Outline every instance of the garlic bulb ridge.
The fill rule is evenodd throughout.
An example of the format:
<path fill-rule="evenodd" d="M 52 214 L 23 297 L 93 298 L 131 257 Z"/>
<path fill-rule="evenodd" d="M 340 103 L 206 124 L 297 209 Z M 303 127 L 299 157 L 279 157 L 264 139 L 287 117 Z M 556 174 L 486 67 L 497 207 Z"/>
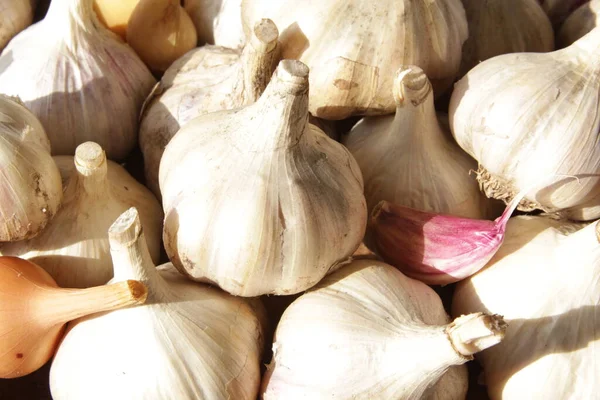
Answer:
<path fill-rule="evenodd" d="M 50 373 L 50 386 L 53 399 L 57 400 L 74 398 L 127 400 L 158 399 L 225 399 L 256 400 L 260 382 L 260 362 L 263 345 L 263 328 L 256 313 L 245 299 L 235 298 L 215 288 L 188 281 L 168 264 L 156 268 L 150 257 L 137 211 L 132 208 L 121 215 L 109 230 L 111 252 L 115 270 L 113 282 L 134 277 L 148 287 L 148 298 L 145 305 L 79 319 L 72 324 L 53 361 Z"/>
<path fill-rule="evenodd" d="M 78 146 L 75 157 L 62 156 L 55 158 L 66 178 L 62 207 L 44 231 L 31 240 L 0 245 L 0 254 L 5 255 L 12 255 L 31 260 L 43 268 L 63 287 L 89 287 L 103 284 L 112 278 L 112 271 L 108 239 L 105 233 L 116 217 L 132 206 L 139 207 L 147 234 L 148 243 L 153 259 L 158 261 L 160 254 L 160 238 L 163 214 L 159 203 L 147 189 L 137 182 L 120 166 L 107 160 L 103 150 L 97 143 L 88 142 Z"/>
<path fill-rule="evenodd" d="M 255 102 L 263 92 L 280 58 L 277 27 L 271 20 L 263 19 L 255 25 L 252 37 L 243 50 L 236 50 L 213 46 L 205 46 L 189 52 L 174 63 L 167 71 L 146 102 L 141 119 L 139 143 L 144 156 L 144 166 L 147 185 L 159 197 L 158 172 L 161 158 L 165 147 L 181 126 L 197 116 L 217 111 L 237 108 Z"/>
<path fill-rule="evenodd" d="M 155 81 L 147 68 L 130 47 L 125 44 L 97 20 L 93 10 L 93 0 L 62 0 L 52 1 L 46 17 L 40 22 L 23 31 L 10 42 L 0 57 L 0 92 L 18 96 L 40 120 L 48 133 L 54 155 L 73 155 L 78 144 L 91 140 L 101 144 L 110 159 L 123 159 L 136 144 L 139 111 L 145 98 Z"/>
<path fill-rule="evenodd" d="M 366 208 L 361 174 L 353 158 L 343 146 L 327 137 L 320 129 L 308 123 L 308 68 L 300 61 L 284 60 L 279 65 L 266 90 L 257 102 L 244 108 L 205 115 L 192 120 L 180 130 L 167 147 L 161 161 L 160 183 L 166 217 L 163 236 L 167 253 L 177 268 L 194 279 L 213 282 L 232 294 L 247 296 L 266 294 L 293 294 L 313 286 L 337 263 L 350 256 L 360 244 L 366 225 Z M 190 172 L 196 177 L 190 182 Z"/>

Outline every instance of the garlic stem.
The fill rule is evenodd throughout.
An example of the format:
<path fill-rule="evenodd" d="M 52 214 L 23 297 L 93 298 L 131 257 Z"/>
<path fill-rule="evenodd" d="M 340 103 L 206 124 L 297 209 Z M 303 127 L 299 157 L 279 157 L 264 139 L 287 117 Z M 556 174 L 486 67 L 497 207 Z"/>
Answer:
<path fill-rule="evenodd" d="M 93 142 L 86 142 L 77 147 L 74 159 L 76 169 L 73 173 L 76 180 L 82 188 L 85 193 L 89 195 L 95 195 L 105 197 L 109 190 L 109 183 L 107 177 L 107 165 L 105 153 L 101 146 Z"/>
<path fill-rule="evenodd" d="M 596 57 L 600 54 L 600 27 L 597 27 L 568 47 L 558 52 L 553 53 L 556 54 L 564 54 L 561 52 L 571 53 L 573 54 L 572 58 L 576 60 L 580 59 L 582 54 L 580 53 L 588 54 L 589 56 Z"/>
<path fill-rule="evenodd" d="M 432 87 L 425 73 L 421 68 L 414 66 L 402 66 L 397 72 L 394 80 L 393 93 L 398 110 L 402 108 L 409 102 L 415 107 L 421 104 L 427 99 L 431 97 L 433 104 L 433 99 L 431 95 Z"/>
<path fill-rule="evenodd" d="M 62 324 L 90 314 L 101 312 L 144 303 L 147 297 L 148 291 L 144 284 L 133 279 L 113 284 L 84 289 L 50 289 L 51 293 L 47 294 L 38 305 L 41 309 L 39 314 L 47 314 L 46 318 L 56 324 Z"/>
<path fill-rule="evenodd" d="M 256 102 L 264 91 L 268 84 L 280 54 L 278 43 L 279 32 L 275 24 L 270 19 L 263 19 L 254 26 L 252 37 L 249 42 L 245 47 L 241 56 L 244 67 L 244 80 L 245 86 L 244 97 L 246 104 L 251 104 Z"/>
<path fill-rule="evenodd" d="M 504 338 L 507 326 L 501 315 L 490 315 L 482 313 L 474 313 L 456 318 L 446 329 L 446 333 L 455 350 L 464 357 L 469 358 L 474 354 L 484 350 L 501 342 Z"/>
<path fill-rule="evenodd" d="M 78 25 L 82 27 L 88 26 L 92 18 L 96 18 L 93 8 L 94 0 L 54 0 L 50 2 L 48 10 L 44 19 L 56 19 L 57 22 L 60 21 L 55 27 L 63 27 L 64 33 L 70 33 L 72 24 Z M 66 20 L 70 23 L 65 24 Z M 65 16 L 71 16 L 68 18 Z"/>

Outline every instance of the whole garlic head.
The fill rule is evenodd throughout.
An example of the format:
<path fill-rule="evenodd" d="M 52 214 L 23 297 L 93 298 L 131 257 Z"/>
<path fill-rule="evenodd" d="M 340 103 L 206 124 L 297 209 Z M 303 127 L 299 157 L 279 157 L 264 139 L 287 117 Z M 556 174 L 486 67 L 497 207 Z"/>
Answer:
<path fill-rule="evenodd" d="M 0 52 L 13 37 L 31 24 L 33 19 L 36 0 L 0 0 Z"/>
<path fill-rule="evenodd" d="M 147 185 L 156 195 L 160 196 L 158 174 L 161 157 L 167 144 L 182 126 L 195 117 L 212 112 L 241 107 L 255 102 L 264 90 L 280 58 L 277 28 L 271 20 L 261 20 L 254 28 L 252 39 L 242 51 L 213 46 L 204 46 L 191 51 L 172 64 L 146 101 L 141 119 L 139 142 L 144 158 L 145 177 Z"/>
<path fill-rule="evenodd" d="M 396 106 L 391 91 L 395 71 L 402 65 L 416 65 L 422 68 L 433 82 L 436 92 L 440 94 L 451 85 L 459 70 L 462 46 L 468 35 L 468 29 L 464 8 L 459 0 L 394 0 L 376 1 L 350 0 L 306 0 L 299 3 L 294 0 L 282 0 L 275 3 L 269 0 L 245 0 L 242 4 L 242 18 L 247 36 L 255 21 L 261 18 L 270 18 L 276 23 L 281 33 L 280 39 L 284 58 L 299 59 L 311 68 L 309 105 L 311 114 L 321 118 L 339 120 L 355 115 L 379 115 L 392 113 Z"/>
<path fill-rule="evenodd" d="M 187 123 L 169 143 L 162 158 L 159 175 L 165 218 L 163 237 L 167 254 L 178 269 L 195 279 L 215 283 L 232 294 L 244 296 L 267 294 L 293 294 L 313 286 L 337 263 L 349 257 L 359 245 L 364 235 L 367 217 L 361 173 L 351 154 L 340 144 L 327 137 L 320 129 L 308 123 L 308 68 L 297 60 L 284 60 L 279 65 L 264 93 L 256 103 L 240 109 L 203 115 Z"/>
<path fill-rule="evenodd" d="M 33 239 L 0 245 L 0 254 L 16 256 L 30 260 L 45 269 L 61 287 L 82 288 L 102 285 L 112 278 L 113 270 L 110 256 L 109 241 L 106 233 L 108 228 L 121 213 L 133 206 L 139 208 L 152 258 L 158 263 L 160 255 L 161 234 L 163 213 L 159 203 L 149 190 L 135 180 L 119 165 L 106 159 L 104 152 L 97 143 L 87 142 L 78 146 L 75 157 L 61 156 L 54 157 L 65 179 L 64 197 L 61 208 L 46 228 Z"/>
<path fill-rule="evenodd" d="M 123 159 L 137 143 L 138 115 L 144 100 L 156 81 L 135 53 L 114 34 L 106 29 L 97 19 L 93 10 L 93 0 L 58 0 L 52 2 L 45 18 L 16 36 L 5 49 L 0 57 L 0 92 L 19 96 L 33 113 L 40 119 L 49 137 L 54 155 L 73 155 L 77 146 L 87 140 L 101 144 L 110 159 Z"/>
<path fill-rule="evenodd" d="M 600 390 L 600 365 L 598 361 L 600 354 L 600 250 L 598 221 L 588 225 L 568 223 L 541 217 L 519 216 L 509 220 L 504 244 L 485 268 L 471 278 L 458 283 L 452 303 L 454 316 L 469 312 L 490 312 L 503 314 L 509 325 L 503 343 L 478 355 L 484 369 L 486 386 L 491 399 L 594 399 Z"/>
<path fill-rule="evenodd" d="M 50 145 L 44 129 L 38 119 L 16 98 L 0 95 L 0 158 L 0 241 L 9 242 L 32 238 L 41 232 L 58 211 L 62 198 L 62 186 L 59 172 L 50 155 Z"/>
<path fill-rule="evenodd" d="M 527 191 L 527 196 L 518 209 L 525 211 L 540 209 L 549 212 L 557 212 L 576 220 L 588 220 L 600 217 L 600 148 L 597 144 L 600 139 L 600 118 L 598 112 L 600 97 L 600 64 L 596 63 L 600 47 L 600 28 L 597 28 L 566 49 L 544 54 L 534 53 L 506 54 L 482 62 L 457 83 L 451 99 L 449 115 L 453 134 L 458 144 L 480 163 L 478 178 L 487 195 L 508 202 L 520 192 Z"/>
<path fill-rule="evenodd" d="M 260 365 L 264 336 L 259 314 L 247 300 L 233 297 L 216 288 L 188 281 L 168 263 L 156 268 L 151 259 L 136 209 L 129 209 L 109 229 L 110 246 L 115 273 L 112 283 L 135 278 L 148 286 L 148 297 L 144 305 L 96 315 L 75 321 L 70 327 L 54 359 L 50 372 L 50 387 L 53 399 L 126 400 L 170 399 L 220 399 L 253 400 L 257 398 L 260 382 Z"/>

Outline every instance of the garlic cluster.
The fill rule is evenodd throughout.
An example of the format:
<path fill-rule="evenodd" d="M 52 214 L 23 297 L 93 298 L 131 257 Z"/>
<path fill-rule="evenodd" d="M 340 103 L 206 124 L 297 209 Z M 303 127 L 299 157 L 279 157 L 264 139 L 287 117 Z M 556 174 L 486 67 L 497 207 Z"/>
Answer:
<path fill-rule="evenodd" d="M 86 141 L 95 141 L 105 149 L 109 158 L 120 159 L 125 158 L 137 142 L 138 115 L 144 100 L 155 82 L 153 76 L 132 49 L 121 41 L 98 21 L 93 10 L 93 0 L 53 0 L 45 18 L 16 36 L 5 49 L 0 57 L 0 92 L 19 96 L 33 113 L 38 117 L 45 128 L 51 143 L 53 155 L 73 155 L 77 146 Z"/>
<path fill-rule="evenodd" d="M 44 268 L 56 281 L 62 287 L 82 288 L 100 285 L 111 279 L 113 273 L 110 256 L 107 229 L 121 213 L 133 206 L 139 208 L 152 259 L 158 262 L 160 255 L 160 245 L 163 213 L 159 203 L 149 190 L 136 181 L 120 165 L 107 160 L 101 147 L 92 141 L 78 146 L 75 157 L 57 156 L 55 159 L 65 179 L 65 186 L 61 208 L 45 229 L 33 239 L 0 245 L 0 254 L 17 256 L 30 260 Z"/>
<path fill-rule="evenodd" d="M 159 399 L 222 399 L 253 400 L 257 398 L 260 382 L 260 364 L 263 347 L 263 329 L 258 312 L 244 299 L 233 297 L 215 288 L 189 281 L 182 276 L 168 263 L 156 268 L 151 259 L 136 209 L 129 209 L 109 229 L 110 246 L 115 272 L 114 282 L 130 279 L 141 280 L 148 287 L 148 297 L 145 305 L 93 316 L 75 321 L 70 327 L 53 361 L 50 372 L 50 387 L 53 399 L 126 400 Z"/>
<path fill-rule="evenodd" d="M 340 144 L 332 140 L 308 121 L 308 68 L 300 61 L 284 60 L 279 65 L 264 93 L 256 103 L 240 109 L 203 115 L 187 123 L 175 136 L 167 147 L 161 161 L 159 178 L 165 216 L 163 239 L 167 253 L 175 266 L 194 279 L 215 283 L 232 294 L 246 296 L 266 294 L 293 294 L 313 286 L 336 264 L 350 256 L 359 245 L 364 235 L 367 217 L 361 173 L 351 154 Z"/>
<path fill-rule="evenodd" d="M 584 4 L 572 13 L 562 24 L 557 36 L 557 42 L 560 47 L 565 47 L 570 45 L 585 35 L 600 24 L 600 0 L 590 0 L 589 2 Z"/>
<path fill-rule="evenodd" d="M 50 145 L 44 129 L 37 118 L 16 98 L 0 95 L 0 163 L 1 167 L 0 192 L 0 241 L 9 242 L 31 238 L 43 230 L 59 209 L 62 197 L 62 188 L 60 174 L 50 155 Z"/>
<path fill-rule="evenodd" d="M 158 173 L 161 158 L 166 146 L 181 126 L 197 116 L 212 112 L 237 108 L 255 102 L 264 90 L 280 58 L 277 27 L 269 20 L 260 20 L 255 26 L 252 38 L 242 51 L 213 46 L 203 46 L 186 54 L 171 65 L 146 102 L 142 115 L 139 136 L 139 142 L 144 158 L 146 184 L 159 197 Z"/>
<path fill-rule="evenodd" d="M 185 9 L 191 17 L 196 27 L 199 42 L 232 48 L 238 48 L 243 46 L 245 42 L 245 38 L 241 18 L 241 14 L 242 0 L 185 0 L 184 5 Z"/>
<path fill-rule="evenodd" d="M 518 193 L 527 190 L 528 194 L 518 209 L 526 211 L 540 209 L 549 212 L 558 212 L 573 219 L 588 220 L 600 217 L 600 148 L 597 144 L 600 139 L 600 120 L 597 115 L 600 98 L 600 64 L 596 62 L 600 47 L 600 28 L 597 28 L 567 48 L 546 54 L 528 53 L 502 55 L 479 64 L 457 83 L 451 99 L 449 113 L 452 132 L 459 145 L 480 163 L 478 178 L 488 197 L 509 201 Z"/>
<path fill-rule="evenodd" d="M 343 141 L 359 164 L 364 179 L 366 200 L 370 212 L 382 200 L 388 201 L 421 210 L 480 219 L 488 217 L 487 200 L 480 191 L 476 179 L 470 172 L 476 168 L 476 162 L 459 147 L 447 133 L 443 132 L 437 119 L 431 85 L 423 70 L 415 66 L 403 66 L 396 72 L 393 89 L 396 106 L 396 115 L 364 118 L 355 125 Z"/>
<path fill-rule="evenodd" d="M 275 4 L 269 0 L 247 0 L 242 3 L 242 14 L 245 32 L 248 34 L 255 21 L 261 18 L 271 18 L 282 33 L 280 38 L 284 58 L 301 60 L 311 68 L 310 113 L 317 117 L 337 120 L 356 115 L 379 115 L 393 112 L 395 105 L 391 90 L 395 72 L 401 65 L 416 65 L 422 68 L 433 82 L 436 94 L 440 94 L 451 85 L 459 70 L 462 46 L 468 35 L 468 29 L 464 8 L 459 0 L 390 0 L 374 2 L 367 2 L 360 0 L 306 0 L 299 4 L 294 0 L 282 0 Z"/>
<path fill-rule="evenodd" d="M 450 323 L 440 299 L 433 290 L 421 282 L 408 278 L 388 264 L 371 260 L 358 260 L 333 273 L 292 303 L 285 311 L 275 333 L 272 361 L 263 380 L 263 400 L 288 399 L 464 399 L 467 391 L 467 371 L 463 364 L 472 359 L 472 355 L 502 341 L 506 327 L 501 317 L 479 313 L 462 316 Z"/>
<path fill-rule="evenodd" d="M 13 37 L 31 24 L 33 19 L 36 2 L 38 0 L 0 0 L 0 52 Z"/>
<path fill-rule="evenodd" d="M 461 75 L 465 74 L 480 62 L 501 54 L 525 52 L 548 52 L 554 50 L 554 33 L 551 22 L 537 0 L 462 0 L 465 9 L 469 27 L 469 37 L 462 48 Z"/>
<path fill-rule="evenodd" d="M 501 344 L 478 355 L 483 366 L 488 393 L 492 400 L 549 399 L 594 399 L 600 390 L 600 362 L 600 286 L 598 278 L 600 274 L 600 234 L 598 222 L 585 226 L 557 221 L 548 218 L 520 216 L 509 220 L 505 242 L 496 255 L 482 271 L 457 285 L 452 305 L 454 315 L 482 311 L 502 314 L 509 324 L 505 339 Z"/>

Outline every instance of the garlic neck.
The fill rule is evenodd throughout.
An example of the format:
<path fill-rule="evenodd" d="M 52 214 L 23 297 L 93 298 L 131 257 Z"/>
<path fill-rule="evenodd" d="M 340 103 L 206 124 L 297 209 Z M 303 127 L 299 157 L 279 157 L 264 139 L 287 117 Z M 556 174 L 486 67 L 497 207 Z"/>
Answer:
<path fill-rule="evenodd" d="M 600 27 L 597 27 L 568 47 L 562 50 L 560 50 L 554 53 L 559 55 L 566 60 L 573 58 L 575 59 L 592 57 L 595 59 L 600 56 Z"/>
<path fill-rule="evenodd" d="M 77 147 L 74 159 L 75 167 L 71 180 L 69 182 L 69 187 L 74 185 L 76 192 L 76 196 L 85 196 L 98 199 L 107 198 L 110 190 L 107 174 L 108 170 L 106 156 L 102 148 L 97 144 L 93 142 L 86 142 Z"/>
<path fill-rule="evenodd" d="M 501 316 L 497 315 L 491 315 L 480 313 L 465 315 L 457 318 L 446 327 L 445 331 L 452 346 L 459 355 L 467 359 L 471 359 L 473 355 L 497 344 L 503 340 L 506 331 L 507 325 Z"/>
<path fill-rule="evenodd" d="M 52 0 L 49 7 L 46 15 L 43 21 L 53 21 L 52 28 L 55 32 L 62 32 L 66 35 L 73 34 L 72 29 L 78 27 L 87 30 L 92 27 L 96 17 L 93 8 L 94 0 Z"/>
<path fill-rule="evenodd" d="M 279 58 L 280 54 L 278 42 L 278 31 L 276 26 L 270 19 L 263 19 L 255 25 L 251 39 L 244 49 L 241 58 L 244 75 L 244 98 L 246 104 L 251 104 L 257 101 L 265 89 L 273 73 L 274 67 Z"/>
<path fill-rule="evenodd" d="M 258 114 L 256 119 L 258 123 L 257 129 L 248 133 L 259 136 L 254 139 L 254 145 L 260 150 L 273 150 L 283 148 L 288 148 L 297 144 L 306 127 L 308 120 L 308 67 L 300 61 L 294 60 L 282 60 L 277 68 L 268 86 L 252 111 Z"/>

